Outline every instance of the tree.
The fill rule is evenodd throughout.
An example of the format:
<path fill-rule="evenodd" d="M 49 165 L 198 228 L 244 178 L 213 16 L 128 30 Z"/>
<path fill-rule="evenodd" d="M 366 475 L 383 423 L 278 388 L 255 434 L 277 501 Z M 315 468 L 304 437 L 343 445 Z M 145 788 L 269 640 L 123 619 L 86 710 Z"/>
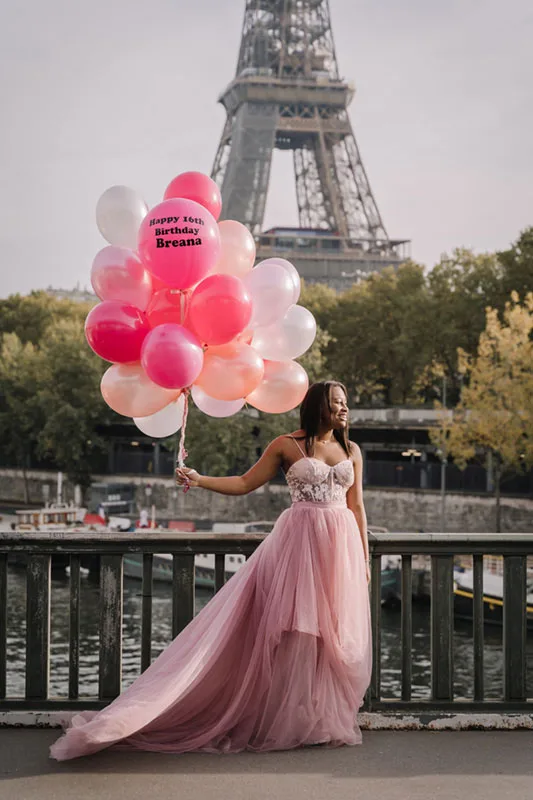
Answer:
<path fill-rule="evenodd" d="M 7 458 L 23 470 L 25 502 L 30 502 L 27 471 L 30 461 L 37 451 L 40 431 L 44 424 L 44 417 L 38 399 L 38 389 L 43 383 L 44 378 L 42 361 L 38 350 L 31 342 L 22 343 L 16 333 L 6 333 L 0 341 L 0 447 Z"/>
<path fill-rule="evenodd" d="M 497 253 L 498 260 L 502 268 L 500 284 L 500 295 L 496 307 L 503 309 L 512 291 L 517 291 L 520 297 L 525 297 L 529 292 L 533 292 L 533 226 L 521 233 L 516 242 L 508 250 Z"/>
<path fill-rule="evenodd" d="M 58 468 L 65 471 L 71 480 L 85 488 L 91 483 L 91 463 L 95 455 L 106 451 L 107 446 L 104 440 L 96 434 L 96 427 L 106 421 L 112 413 L 104 403 L 100 390 L 100 379 L 107 365 L 90 350 L 85 340 L 82 323 L 75 319 L 61 319 L 47 328 L 40 350 L 42 362 L 42 374 L 47 377 L 39 389 L 38 400 L 44 422 L 38 438 L 38 449 L 41 454 L 52 456 Z"/>
<path fill-rule="evenodd" d="M 388 267 L 381 273 L 373 274 L 341 295 L 333 310 L 328 330 L 332 340 L 326 351 L 329 372 L 347 385 L 351 402 L 371 403 L 379 400 L 387 404 L 403 404 L 414 400 L 412 388 L 418 375 L 430 359 L 428 336 L 428 296 L 423 267 L 408 261 L 397 270 Z"/>
<path fill-rule="evenodd" d="M 31 342 L 37 346 L 43 341 L 47 328 L 53 323 L 62 319 L 74 320 L 82 324 L 90 308 L 90 304 L 78 303 L 71 300 L 55 298 L 44 291 L 34 291 L 27 296 L 13 295 L 0 301 L 0 333 L 16 333 L 22 343 Z"/>
<path fill-rule="evenodd" d="M 517 294 L 513 293 L 510 301 L 506 305 L 502 321 L 495 309 L 488 308 L 486 312 L 486 326 L 480 337 L 476 355 L 471 357 L 461 349 L 458 355 L 459 367 L 467 379 L 453 418 L 443 419 L 439 429 L 432 434 L 433 442 L 441 444 L 460 466 L 464 467 L 469 460 L 479 455 L 490 456 L 493 462 L 496 506 L 496 531 L 501 531 L 500 489 L 503 475 L 529 469 L 533 464 L 533 409 L 531 401 L 533 394 L 533 293 L 528 294 L 522 305 Z"/>

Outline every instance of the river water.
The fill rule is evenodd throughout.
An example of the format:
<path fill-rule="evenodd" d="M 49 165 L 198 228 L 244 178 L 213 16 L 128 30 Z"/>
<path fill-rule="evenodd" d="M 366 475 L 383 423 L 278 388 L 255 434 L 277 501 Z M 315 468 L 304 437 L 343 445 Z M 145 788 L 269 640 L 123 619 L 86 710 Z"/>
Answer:
<path fill-rule="evenodd" d="M 26 610 L 24 570 L 8 568 L 8 585 L 7 698 L 24 696 Z M 52 578 L 51 603 L 50 696 L 65 697 L 68 693 L 68 641 L 69 583 L 66 575 Z M 80 696 L 98 696 L 98 664 L 99 592 L 98 585 L 82 578 L 81 587 Z M 141 596 L 141 581 L 126 579 L 124 589 L 123 618 L 123 687 L 129 685 L 140 672 Z M 382 609 L 382 698 L 400 697 L 401 665 L 400 638 L 400 613 L 396 610 Z M 430 698 L 430 619 L 428 607 L 415 605 L 413 616 L 413 697 Z M 471 625 L 457 620 L 454 633 L 455 693 L 457 697 L 473 697 L 473 645 Z M 152 624 L 153 658 L 157 656 L 171 640 L 171 585 L 156 583 L 154 587 Z M 485 632 L 485 689 L 487 697 L 501 698 L 502 693 L 502 628 L 487 626 Z M 528 682 L 529 696 L 533 696 L 533 637 L 528 635 Z M 210 599 L 212 594 L 205 589 L 196 592 L 196 614 Z"/>

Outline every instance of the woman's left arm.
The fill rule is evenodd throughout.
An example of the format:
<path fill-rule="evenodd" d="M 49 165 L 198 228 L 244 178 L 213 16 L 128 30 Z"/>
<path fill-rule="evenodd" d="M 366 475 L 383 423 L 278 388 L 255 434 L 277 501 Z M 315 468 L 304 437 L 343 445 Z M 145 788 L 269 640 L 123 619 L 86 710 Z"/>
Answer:
<path fill-rule="evenodd" d="M 354 467 L 355 479 L 347 494 L 347 505 L 354 515 L 358 526 L 362 542 L 366 562 L 369 563 L 369 552 L 367 530 L 367 522 L 363 499 L 363 462 L 360 448 L 355 443 L 351 442 L 351 456 Z"/>

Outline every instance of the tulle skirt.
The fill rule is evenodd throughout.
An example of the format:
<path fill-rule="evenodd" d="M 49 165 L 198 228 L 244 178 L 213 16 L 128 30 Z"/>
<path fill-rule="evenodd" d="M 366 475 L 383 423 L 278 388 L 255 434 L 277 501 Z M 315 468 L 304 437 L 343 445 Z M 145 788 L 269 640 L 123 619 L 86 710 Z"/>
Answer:
<path fill-rule="evenodd" d="M 371 642 L 369 604 L 362 544 L 353 513 L 342 504 L 295 503 L 280 516 L 273 530 L 242 567 L 136 681 L 102 711 L 75 714 L 63 736 L 51 746 L 51 757 L 61 761 L 90 754 L 106 748 L 181 753 L 193 751 L 214 752 L 265 751 L 295 748 L 306 744 L 353 745 L 362 741 L 356 717 L 369 683 L 371 670 Z"/>

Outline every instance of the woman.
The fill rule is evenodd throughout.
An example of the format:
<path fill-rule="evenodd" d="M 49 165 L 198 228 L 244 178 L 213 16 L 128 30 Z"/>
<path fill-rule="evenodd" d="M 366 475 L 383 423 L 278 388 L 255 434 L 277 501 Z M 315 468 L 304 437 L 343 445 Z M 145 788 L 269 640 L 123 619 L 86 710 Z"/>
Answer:
<path fill-rule="evenodd" d="M 111 746 L 123 750 L 231 752 L 287 749 L 309 744 L 352 745 L 362 741 L 356 718 L 370 679 L 371 663 L 370 628 L 367 582 L 369 578 L 366 521 L 362 497 L 362 462 L 359 448 L 347 439 L 348 415 L 346 389 L 336 381 L 311 385 L 301 407 L 301 431 L 274 439 L 258 462 L 244 476 L 211 478 L 190 469 L 176 469 L 177 483 L 232 495 L 245 494 L 265 484 L 283 467 L 291 494 L 292 506 L 281 514 L 273 530 L 243 566 L 145 672 L 111 704 L 99 712 L 85 712 L 74 717 L 66 733 L 51 747 L 51 757 L 61 760 L 86 755 Z"/>

